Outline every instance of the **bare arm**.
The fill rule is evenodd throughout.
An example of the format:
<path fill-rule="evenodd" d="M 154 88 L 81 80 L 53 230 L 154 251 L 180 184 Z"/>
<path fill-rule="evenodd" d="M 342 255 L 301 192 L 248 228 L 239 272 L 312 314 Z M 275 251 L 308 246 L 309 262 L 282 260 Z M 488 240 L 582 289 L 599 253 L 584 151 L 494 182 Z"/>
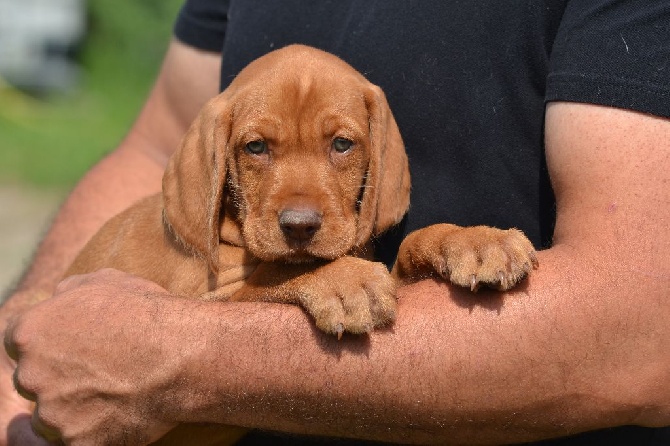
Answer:
<path fill-rule="evenodd" d="M 226 312 L 211 323 L 235 332 L 230 338 L 222 337 L 216 357 L 235 358 L 244 375 L 225 361 L 212 361 L 219 364 L 220 392 L 203 413 L 202 418 L 303 432 L 368 436 L 379 439 L 434 442 L 478 442 L 495 444 L 538 439 L 623 424 L 670 425 L 670 356 L 666 353 L 670 340 L 670 257 L 670 193 L 670 121 L 636 113 L 590 105 L 561 103 L 548 106 L 546 126 L 547 158 L 559 206 L 554 247 L 540 253 L 540 266 L 523 289 L 510 293 L 472 296 L 429 281 L 402 289 L 397 322 L 392 331 L 374 333 L 368 342 L 314 341 L 308 329 L 293 322 L 287 311 L 266 318 L 259 314 L 242 329 Z M 216 408 L 219 401 L 231 402 L 231 407 Z M 205 389 L 208 383 L 202 382 L 196 388 Z"/>
<path fill-rule="evenodd" d="M 298 307 L 253 303 L 203 303 L 172 298 L 139 280 L 112 271 L 69 280 L 58 295 L 25 315 L 9 334 L 11 354 L 22 357 L 19 380 L 26 395 L 40 394 L 40 415 L 55 431 L 71 439 L 118 440 L 120 433 L 135 432 L 138 445 L 160 435 L 179 421 L 210 421 L 294 432 L 434 443 L 457 442 L 501 443 L 537 439 L 621 424 L 670 425 L 670 357 L 666 354 L 670 338 L 668 293 L 670 289 L 668 176 L 670 171 L 670 121 L 593 105 L 555 104 L 548 108 L 546 128 L 548 162 L 558 201 L 558 217 L 554 247 L 538 254 L 541 266 L 524 287 L 512 293 L 472 295 L 429 280 L 401 289 L 397 323 L 391 330 L 375 332 L 368 338 L 348 337 L 339 342 L 318 332 Z M 69 330 L 57 330 L 75 319 L 86 339 Z M 48 322 L 57 334 L 45 340 L 38 333 Z M 102 399 L 90 396 L 103 394 L 121 383 L 124 390 Z M 89 409 L 103 403 L 107 419 Z M 59 373 L 41 363 L 60 365 L 68 374 Z M 117 345 L 98 355 L 95 345 Z M 77 369 L 85 357 L 90 374 Z M 72 345 L 65 356 L 57 346 Z"/>
<path fill-rule="evenodd" d="M 192 384 L 196 389 L 208 389 L 214 397 L 199 418 L 302 432 L 368 436 L 388 440 L 509 442 L 536 439 L 625 424 L 670 425 L 670 356 L 666 353 L 670 340 L 670 257 L 670 194 L 670 121 L 632 112 L 580 104 L 553 104 L 548 107 L 546 130 L 548 162 L 559 205 L 554 247 L 540 253 L 540 266 L 525 287 L 513 293 L 472 296 L 428 281 L 402 290 L 397 323 L 391 331 L 372 334 L 369 343 L 351 340 L 341 343 L 315 338 L 296 310 L 276 309 L 268 316 L 259 312 L 241 325 L 236 314 L 218 313 L 204 326 L 224 327 L 230 335 L 216 338 L 217 348 L 203 350 L 198 366 L 209 363 L 219 365 L 214 375 L 223 377 L 213 391 L 210 379 Z"/>
<path fill-rule="evenodd" d="M 61 277 L 80 249 L 105 221 L 140 198 L 160 190 L 161 176 L 169 154 L 175 149 L 182 135 L 204 102 L 218 92 L 220 55 L 200 52 L 173 40 L 168 50 L 163 66 L 153 89 L 135 124 L 116 150 L 102 160 L 81 180 L 62 207 L 37 252 L 33 262 L 14 294 L 0 307 L 0 332 L 4 331 L 8 318 L 50 296 Z M 3 444 L 3 433 L 15 410 L 5 408 L 4 403 L 16 399 L 9 378 L 14 367 L 4 353 L 0 351 L 0 444 Z"/>

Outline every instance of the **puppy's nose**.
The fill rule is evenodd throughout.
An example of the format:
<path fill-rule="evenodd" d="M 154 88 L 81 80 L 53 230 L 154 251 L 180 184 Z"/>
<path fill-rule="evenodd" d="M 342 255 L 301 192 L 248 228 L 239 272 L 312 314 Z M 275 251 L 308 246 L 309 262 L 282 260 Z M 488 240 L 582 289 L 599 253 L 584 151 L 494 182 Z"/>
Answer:
<path fill-rule="evenodd" d="M 286 209 L 281 212 L 279 216 L 279 224 L 281 229 L 288 238 L 294 241 L 303 243 L 311 239 L 321 226 L 322 222 L 322 214 L 314 209 Z"/>

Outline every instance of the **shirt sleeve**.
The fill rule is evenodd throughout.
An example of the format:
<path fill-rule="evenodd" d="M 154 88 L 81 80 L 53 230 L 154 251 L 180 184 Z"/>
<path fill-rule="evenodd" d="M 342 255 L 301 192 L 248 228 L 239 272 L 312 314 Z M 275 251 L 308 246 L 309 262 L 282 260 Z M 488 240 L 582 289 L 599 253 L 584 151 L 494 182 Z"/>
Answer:
<path fill-rule="evenodd" d="M 567 6 L 553 46 L 550 58 L 550 70 L 547 80 L 546 100 L 583 102 L 635 110 L 670 118 L 670 0 L 570 0 Z"/>
<path fill-rule="evenodd" d="M 186 44 L 206 51 L 221 52 L 222 50 L 228 19 L 228 14 L 229 0 L 187 0 L 179 11 L 174 27 L 174 34 L 177 39 Z"/>

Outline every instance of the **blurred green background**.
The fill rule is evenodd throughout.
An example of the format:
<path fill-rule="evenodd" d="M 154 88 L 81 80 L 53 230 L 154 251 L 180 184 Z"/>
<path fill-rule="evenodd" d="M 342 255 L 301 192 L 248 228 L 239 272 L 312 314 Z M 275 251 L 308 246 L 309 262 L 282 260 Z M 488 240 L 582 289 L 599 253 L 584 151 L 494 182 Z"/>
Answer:
<path fill-rule="evenodd" d="M 0 183 L 20 183 L 30 187 L 63 189 L 71 187 L 84 172 L 122 139 L 138 112 L 150 88 L 169 40 L 174 19 L 183 0 L 141 0 L 129 1 L 107 0 L 89 0 L 87 35 L 76 58 L 83 70 L 79 84 L 70 92 L 37 98 L 0 84 Z"/>

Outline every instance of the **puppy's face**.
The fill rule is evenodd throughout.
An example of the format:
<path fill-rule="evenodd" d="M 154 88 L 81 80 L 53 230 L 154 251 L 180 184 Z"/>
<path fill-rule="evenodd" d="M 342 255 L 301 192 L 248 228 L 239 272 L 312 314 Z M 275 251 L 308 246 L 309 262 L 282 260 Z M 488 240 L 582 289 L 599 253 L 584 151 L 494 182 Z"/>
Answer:
<path fill-rule="evenodd" d="M 315 257 L 331 259 L 346 254 L 355 244 L 358 225 L 358 212 L 370 159 L 370 136 L 369 113 L 366 103 L 364 85 L 356 78 L 344 76 L 339 78 L 307 69 L 287 73 L 285 69 L 278 75 L 270 75 L 261 82 L 268 88 L 260 89 L 245 88 L 245 92 L 233 106 L 229 148 L 228 181 L 229 191 L 237 208 L 244 241 L 252 254 L 264 260 L 304 261 Z"/>
<path fill-rule="evenodd" d="M 296 45 L 272 52 L 251 63 L 238 75 L 227 89 L 207 104 L 194 122 L 168 165 L 163 179 L 164 217 L 169 227 L 186 248 L 206 258 L 213 272 L 217 270 L 219 238 L 230 243 L 243 243 L 254 256 L 267 261 L 305 262 L 317 258 L 333 259 L 364 245 L 371 236 L 382 232 L 399 221 L 407 210 L 409 197 L 409 175 L 406 155 L 397 127 L 382 91 L 337 57 L 312 48 Z"/>

